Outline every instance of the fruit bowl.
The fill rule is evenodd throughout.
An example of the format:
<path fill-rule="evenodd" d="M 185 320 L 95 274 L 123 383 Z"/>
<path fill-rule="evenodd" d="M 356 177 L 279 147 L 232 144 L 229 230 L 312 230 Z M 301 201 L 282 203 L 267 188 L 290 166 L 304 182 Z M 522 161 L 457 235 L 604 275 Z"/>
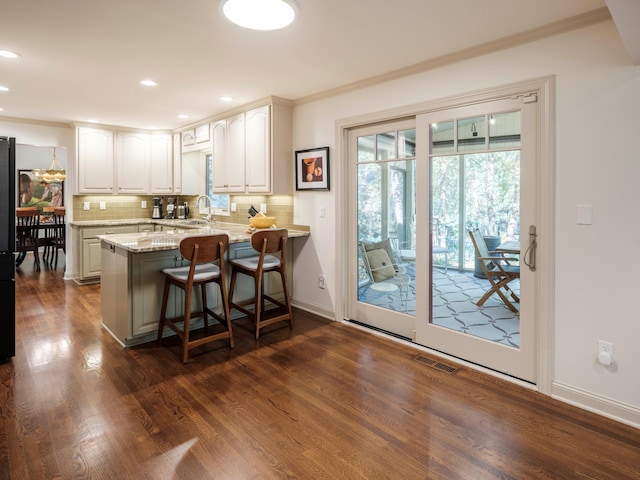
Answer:
<path fill-rule="evenodd" d="M 259 229 L 263 229 L 272 227 L 275 222 L 275 217 L 261 216 L 255 215 L 250 221 L 250 226 Z"/>

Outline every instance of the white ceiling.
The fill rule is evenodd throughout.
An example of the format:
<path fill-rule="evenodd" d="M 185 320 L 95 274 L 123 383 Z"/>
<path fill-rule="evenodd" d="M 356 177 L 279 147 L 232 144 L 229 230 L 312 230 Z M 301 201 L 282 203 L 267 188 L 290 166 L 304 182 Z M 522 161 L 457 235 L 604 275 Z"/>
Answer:
<path fill-rule="evenodd" d="M 295 100 L 400 69 L 464 49 L 605 7 L 604 0 L 298 0 L 300 17 L 285 30 L 258 33 L 235 26 L 221 16 L 217 0 L 0 0 L 0 49 L 16 50 L 22 57 L 14 61 L 0 57 L 0 84 L 11 89 L 0 93 L 1 116 L 60 122 L 83 122 L 95 118 L 102 124 L 142 128 L 174 129 L 271 95 Z M 146 77 L 156 80 L 160 85 L 150 89 L 137 83 Z M 235 99 L 231 104 L 219 101 L 220 95 L 230 95 Z M 189 121 L 176 118 L 179 113 L 189 114 Z"/>

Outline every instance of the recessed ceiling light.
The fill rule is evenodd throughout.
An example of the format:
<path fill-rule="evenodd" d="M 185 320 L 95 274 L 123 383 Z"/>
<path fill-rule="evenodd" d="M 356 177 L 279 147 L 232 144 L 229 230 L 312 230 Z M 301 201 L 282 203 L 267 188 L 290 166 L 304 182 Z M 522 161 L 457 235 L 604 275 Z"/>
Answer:
<path fill-rule="evenodd" d="M 1 86 L 0 84 L 0 91 L 9 91 L 9 88 L 4 86 Z"/>
<path fill-rule="evenodd" d="M 0 111 L 4 111 L 5 110 L 1 107 L 0 106 Z"/>
<path fill-rule="evenodd" d="M 283 28 L 292 23 L 295 18 L 297 9 L 297 5 L 294 0 L 221 0 L 221 8 L 223 13 L 229 20 L 238 25 L 249 29 L 258 30 L 274 30 Z"/>
<path fill-rule="evenodd" d="M 183 119 L 188 119 L 189 117 L 189 115 L 185 114 L 180 114 L 179 113 L 178 118 Z"/>
<path fill-rule="evenodd" d="M 21 56 L 17 53 L 12 51 L 6 50 L 0 50 L 0 56 L 2 57 L 15 59 Z"/>
<path fill-rule="evenodd" d="M 222 96 L 221 95 L 220 100 L 224 102 L 228 102 L 233 101 L 233 97 L 229 96 Z"/>
<path fill-rule="evenodd" d="M 146 79 L 139 82 L 140 84 L 146 86 L 153 87 L 158 85 L 158 83 L 153 80 L 149 79 Z"/>

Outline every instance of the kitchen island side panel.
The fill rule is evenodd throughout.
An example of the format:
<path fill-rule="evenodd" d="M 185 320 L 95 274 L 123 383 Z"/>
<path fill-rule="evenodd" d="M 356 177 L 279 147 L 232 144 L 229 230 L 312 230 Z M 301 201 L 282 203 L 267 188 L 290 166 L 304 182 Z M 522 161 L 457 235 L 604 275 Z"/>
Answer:
<path fill-rule="evenodd" d="M 131 290 L 129 280 L 129 256 L 128 252 L 120 248 L 101 242 L 102 267 L 101 278 L 101 311 L 104 326 L 117 341 L 124 346 L 125 339 L 130 336 L 131 300 L 130 294 Z"/>

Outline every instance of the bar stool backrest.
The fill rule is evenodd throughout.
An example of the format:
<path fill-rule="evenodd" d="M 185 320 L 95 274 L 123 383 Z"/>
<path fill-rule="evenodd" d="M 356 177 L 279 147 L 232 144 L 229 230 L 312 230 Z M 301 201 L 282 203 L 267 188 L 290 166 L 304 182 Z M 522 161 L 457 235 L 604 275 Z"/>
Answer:
<path fill-rule="evenodd" d="M 251 243 L 254 250 L 266 254 L 271 254 L 279 252 L 283 252 L 284 253 L 288 236 L 288 232 L 287 229 L 282 228 L 278 229 L 267 229 L 254 232 L 251 237 Z"/>
<path fill-rule="evenodd" d="M 181 255 L 186 259 L 195 264 L 212 263 L 219 259 L 223 260 L 224 252 L 227 252 L 229 237 L 225 234 L 219 234 L 217 235 L 201 235 L 185 237 L 181 241 L 179 247 Z"/>

